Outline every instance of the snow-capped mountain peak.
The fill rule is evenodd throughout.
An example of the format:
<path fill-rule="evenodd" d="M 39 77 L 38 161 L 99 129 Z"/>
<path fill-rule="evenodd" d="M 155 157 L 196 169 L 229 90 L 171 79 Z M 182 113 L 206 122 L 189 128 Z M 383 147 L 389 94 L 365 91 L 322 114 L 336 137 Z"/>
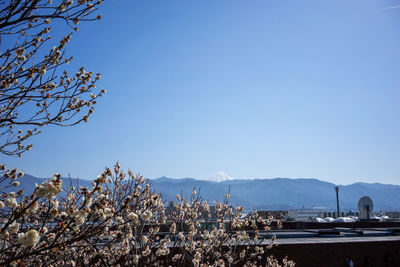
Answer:
<path fill-rule="evenodd" d="M 202 179 L 204 180 L 216 182 L 220 182 L 229 180 L 233 180 L 233 178 L 227 174 L 221 171 L 220 171 L 207 178 Z"/>

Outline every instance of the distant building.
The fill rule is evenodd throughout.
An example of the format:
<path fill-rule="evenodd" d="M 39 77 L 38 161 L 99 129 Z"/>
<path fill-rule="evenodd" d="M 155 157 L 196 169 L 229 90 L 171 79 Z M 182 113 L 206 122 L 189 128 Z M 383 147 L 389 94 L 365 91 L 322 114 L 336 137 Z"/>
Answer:
<path fill-rule="evenodd" d="M 318 209 L 299 209 L 297 210 L 289 210 L 288 213 L 287 218 L 288 220 L 297 221 L 312 221 L 316 219 L 314 218 L 334 218 L 352 216 L 358 217 L 358 212 L 340 212 L 339 217 L 336 211 L 326 211 Z"/>
<path fill-rule="evenodd" d="M 385 215 L 389 217 L 391 219 L 400 219 L 400 212 L 396 211 L 394 212 L 386 212 Z"/>
<path fill-rule="evenodd" d="M 331 212 L 324 211 L 326 212 L 321 212 L 319 217 L 324 218 L 330 217 L 333 218 L 337 218 L 338 216 L 337 217 L 337 212 L 335 211 L 329 211 Z M 354 216 L 358 216 L 358 211 L 357 213 L 353 213 L 349 214 L 344 212 L 340 212 L 340 216 L 338 217 L 345 217 L 350 215 Z"/>
<path fill-rule="evenodd" d="M 312 220 L 318 217 L 321 217 L 321 211 L 319 210 L 312 210 L 301 209 L 297 210 L 289 210 L 288 213 L 288 219 L 296 221 L 307 221 Z"/>
<path fill-rule="evenodd" d="M 258 215 L 259 216 L 263 218 L 263 219 L 267 219 L 268 217 L 273 216 L 274 219 L 286 219 L 288 216 L 288 211 L 286 210 L 284 211 L 257 211 Z"/>
<path fill-rule="evenodd" d="M 171 216 L 175 210 L 175 202 L 173 201 L 169 201 L 167 207 L 165 209 L 165 213 L 167 216 Z"/>

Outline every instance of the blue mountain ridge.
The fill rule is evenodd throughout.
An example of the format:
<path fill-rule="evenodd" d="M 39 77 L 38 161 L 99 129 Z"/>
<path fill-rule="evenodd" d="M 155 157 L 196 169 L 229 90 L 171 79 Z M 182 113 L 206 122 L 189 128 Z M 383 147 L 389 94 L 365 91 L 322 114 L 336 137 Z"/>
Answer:
<path fill-rule="evenodd" d="M 194 186 L 202 199 L 207 200 L 211 205 L 217 201 L 222 201 L 226 193 L 230 192 L 230 202 L 234 205 L 239 205 L 243 206 L 248 210 L 256 208 L 257 210 L 268 209 L 272 210 L 321 207 L 334 210 L 336 206 L 335 184 L 312 178 L 302 178 L 298 179 L 284 178 L 259 179 L 247 180 L 229 180 L 221 182 L 198 180 L 191 178 L 174 179 L 176 178 L 159 177 L 161 178 L 149 179 L 153 190 L 160 193 L 165 201 L 176 201 L 176 194 L 189 198 Z M 339 201 L 342 209 L 350 209 L 357 210 L 358 199 L 364 196 L 370 196 L 374 203 L 374 210 L 396 210 L 400 209 L 400 185 L 395 185 L 375 183 L 367 183 L 359 182 L 349 185 L 339 185 Z M 36 184 L 40 184 L 47 179 L 39 178 L 26 174 L 23 178 L 18 180 L 20 184 L 19 188 L 11 187 L 4 192 L 16 191 L 23 188 L 25 195 L 32 193 Z M 62 178 L 65 186 L 69 185 L 70 181 L 76 186 L 78 180 L 75 178 Z M 91 187 L 91 180 L 79 179 L 79 185 L 84 186 Z"/>
<path fill-rule="evenodd" d="M 172 178 L 163 177 L 150 180 L 154 190 L 160 192 L 165 200 L 176 200 L 176 194 L 182 192 L 184 196 L 190 196 L 193 187 L 196 187 L 202 198 L 212 203 L 216 201 L 221 201 L 226 193 L 230 190 L 231 199 L 231 203 L 235 205 L 242 205 L 249 209 L 255 208 L 260 209 L 288 209 L 321 207 L 332 210 L 336 209 L 336 195 L 334 190 L 335 184 L 312 178 L 301 178 L 297 179 L 283 178 L 262 179 L 244 180 L 229 180 L 221 182 L 217 182 L 198 180 L 191 178 L 176 179 Z M 375 183 L 372 184 L 359 182 L 349 185 L 339 185 L 339 201 L 341 208 L 357 210 L 358 200 L 364 196 L 370 196 L 374 202 L 374 210 L 389 210 L 400 208 L 400 185 L 394 185 Z"/>

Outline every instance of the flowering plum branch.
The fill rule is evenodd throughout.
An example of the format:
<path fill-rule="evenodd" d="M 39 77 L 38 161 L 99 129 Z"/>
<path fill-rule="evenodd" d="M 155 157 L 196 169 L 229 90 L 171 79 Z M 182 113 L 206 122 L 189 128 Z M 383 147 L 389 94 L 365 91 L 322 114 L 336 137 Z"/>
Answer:
<path fill-rule="evenodd" d="M 71 185 L 63 186 L 63 180 L 59 174 L 37 186 L 30 196 L 25 196 L 22 190 L 6 193 L 3 189 L 11 185 L 17 187 L 14 183 L 24 175 L 13 170 L 6 170 L 5 166 L 0 166 L 3 171 L 3 186 L 0 198 L 0 266 L 10 265 L 83 266 L 232 266 L 258 266 L 262 264 L 269 266 L 278 266 L 278 260 L 267 254 L 268 250 L 277 244 L 274 235 L 270 237 L 263 236 L 258 232 L 260 227 L 270 230 L 272 218 L 263 219 L 254 213 L 249 217 L 242 217 L 242 207 L 231 207 L 228 194 L 221 203 L 216 203 L 215 214 L 211 214 L 209 204 L 200 198 L 194 189 L 189 200 L 180 197 L 172 212 L 167 214 L 161 195 L 151 191 L 149 181 L 130 172 L 124 173 L 117 162 L 113 169 L 108 168 L 93 181 L 91 188 Z M 282 266 L 294 266 L 294 263 L 285 259 Z"/>
<path fill-rule="evenodd" d="M 66 46 L 70 41 L 73 32 L 78 30 L 79 21 L 91 21 L 101 19 L 101 15 L 93 15 L 102 1 L 84 0 L 75 1 L 69 0 L 52 1 L 44 0 L 9 0 L 7 4 L 0 4 L 0 153 L 13 156 L 19 156 L 24 152 L 32 148 L 32 144 L 25 144 L 29 138 L 42 132 L 41 128 L 48 125 L 69 126 L 88 121 L 89 117 L 93 112 L 98 99 L 106 92 L 104 89 L 95 91 L 97 81 L 101 78 L 101 74 L 95 74 L 82 67 L 75 73 L 70 73 L 62 68 L 71 61 L 74 57 L 67 57 L 65 51 Z M 71 31 L 63 37 L 52 48 L 51 43 L 51 24 L 58 20 L 67 24 Z"/>

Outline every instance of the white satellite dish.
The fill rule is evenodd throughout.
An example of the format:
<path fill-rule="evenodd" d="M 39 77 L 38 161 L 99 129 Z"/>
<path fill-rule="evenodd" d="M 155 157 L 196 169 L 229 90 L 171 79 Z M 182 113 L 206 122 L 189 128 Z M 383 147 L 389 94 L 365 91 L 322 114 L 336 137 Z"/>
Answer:
<path fill-rule="evenodd" d="M 373 209 L 373 204 L 372 199 L 367 196 L 365 196 L 361 198 L 358 203 L 358 207 L 360 212 L 360 214 L 359 218 L 362 220 L 366 220 L 371 218 L 371 213 Z"/>

